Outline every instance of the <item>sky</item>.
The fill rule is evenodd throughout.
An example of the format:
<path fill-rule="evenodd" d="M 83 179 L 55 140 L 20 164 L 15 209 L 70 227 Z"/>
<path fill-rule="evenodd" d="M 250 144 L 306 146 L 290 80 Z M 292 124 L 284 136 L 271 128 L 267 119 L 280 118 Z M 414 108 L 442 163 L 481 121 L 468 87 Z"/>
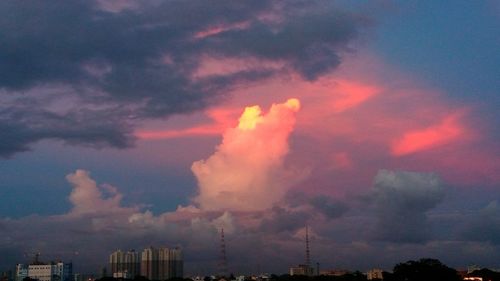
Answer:
<path fill-rule="evenodd" d="M 76 272 L 99 272 L 113 250 L 141 249 L 150 246 L 183 248 L 186 275 L 217 273 L 220 228 L 224 228 L 229 271 L 237 273 L 285 273 L 290 266 L 305 262 L 305 228 L 309 228 L 311 261 L 326 269 L 368 270 L 375 267 L 390 270 L 396 263 L 426 257 L 435 258 L 452 267 L 463 268 L 471 264 L 500 269 L 500 63 L 500 4 L 494 1 L 184 1 L 97 0 L 93 1 L 0 1 L 0 265 L 0 270 L 13 268 L 16 263 L 26 263 L 39 251 L 41 260 L 72 260 Z"/>

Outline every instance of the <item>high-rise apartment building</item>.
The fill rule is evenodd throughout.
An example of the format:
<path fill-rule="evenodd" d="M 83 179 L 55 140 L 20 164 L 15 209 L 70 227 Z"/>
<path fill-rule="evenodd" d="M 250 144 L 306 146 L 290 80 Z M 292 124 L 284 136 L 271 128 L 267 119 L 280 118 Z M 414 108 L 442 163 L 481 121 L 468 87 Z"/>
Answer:
<path fill-rule="evenodd" d="M 144 249 L 141 254 L 141 275 L 149 279 L 150 280 L 159 280 L 158 275 L 158 250 L 153 248 L 154 247 L 150 247 L 145 249 Z"/>
<path fill-rule="evenodd" d="M 164 280 L 169 279 L 175 277 L 183 277 L 183 264 L 182 251 L 177 248 L 172 249 L 166 248 L 159 248 L 158 251 L 158 280 Z"/>
<path fill-rule="evenodd" d="M 127 276 L 132 278 L 138 275 L 144 276 L 150 280 L 165 280 L 176 277 L 183 277 L 183 261 L 182 250 L 178 248 L 158 248 L 150 247 L 145 249 L 140 253 L 132 250 L 127 252 L 125 252 L 118 250 L 112 253 L 109 258 L 109 262 L 112 276 L 119 277 Z"/>
<path fill-rule="evenodd" d="M 112 277 L 117 274 L 123 276 L 123 275 L 134 277 L 141 274 L 140 269 L 140 254 L 134 250 L 129 250 L 131 251 L 124 252 L 120 250 L 117 250 L 110 255 L 109 261 L 111 273 Z"/>

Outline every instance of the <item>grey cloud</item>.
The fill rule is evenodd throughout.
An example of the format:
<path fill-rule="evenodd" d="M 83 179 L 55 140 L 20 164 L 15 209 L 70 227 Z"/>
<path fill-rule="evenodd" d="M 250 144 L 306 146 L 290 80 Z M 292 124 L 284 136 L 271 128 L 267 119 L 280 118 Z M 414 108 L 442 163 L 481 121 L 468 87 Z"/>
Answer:
<path fill-rule="evenodd" d="M 409 243 L 418 243 L 423 242 L 429 239 L 431 231 L 427 215 L 427 212 L 437 206 L 444 198 L 444 189 L 440 179 L 437 175 L 430 173 L 424 173 L 397 171 L 380 170 L 375 177 L 373 189 L 369 199 L 374 205 L 374 209 L 377 216 L 377 221 L 374 233 L 374 237 L 383 241 Z"/>
<path fill-rule="evenodd" d="M 131 125 L 118 118 L 111 112 L 107 112 L 95 110 L 78 109 L 65 113 L 60 114 L 48 111 L 38 110 L 35 108 L 25 108 L 19 109 L 13 108 L 1 110 L 0 105 L 0 130 L 2 137 L 0 144 L 0 157 L 8 157 L 17 152 L 29 150 L 29 145 L 43 139 L 53 139 L 62 140 L 68 144 L 75 144 L 98 148 L 106 146 L 110 146 L 118 148 L 124 148 L 130 146 L 134 140 Z"/>
<path fill-rule="evenodd" d="M 467 221 L 464 225 L 460 235 L 467 240 L 477 241 L 488 242 L 492 243 L 496 245 L 500 245 L 500 207 L 498 201 L 491 201 L 487 206 L 480 210 L 475 212 L 467 217 Z"/>
<path fill-rule="evenodd" d="M 327 196 L 317 196 L 310 199 L 310 204 L 326 216 L 331 219 L 340 217 L 347 212 L 349 208 L 346 203 L 332 198 Z"/>
<path fill-rule="evenodd" d="M 7 141 L 0 146 L 0 156 L 7 157 L 17 152 L 28 150 L 31 144 L 41 139 L 58 139 L 72 144 L 98 146 L 126 147 L 134 144 L 130 133 L 139 120 L 166 117 L 173 114 L 190 112 L 207 107 L 223 99 L 227 91 L 237 84 L 258 81 L 276 74 L 284 69 L 272 70 L 263 68 L 194 80 L 193 75 L 203 55 L 222 57 L 250 57 L 285 62 L 285 68 L 299 72 L 305 79 L 313 80 L 337 67 L 343 53 L 366 25 L 366 20 L 356 15 L 342 12 L 329 4 L 302 1 L 277 3 L 261 1 L 243 2 L 225 1 L 216 3 L 191 1 L 165 1 L 143 2 L 115 12 L 99 9 L 99 5 L 91 1 L 55 1 L 48 3 L 33 1 L 1 1 L 0 6 L 0 90 L 0 100 L 33 91 L 47 85 L 62 85 L 68 89 L 65 95 L 78 97 L 77 103 L 72 105 L 75 113 L 54 115 L 47 104 L 43 103 L 44 94 L 34 95 L 25 98 L 25 107 L 14 109 L 0 105 L 0 126 L 6 130 L 1 132 Z M 196 40 L 194 34 L 210 27 L 235 24 L 247 21 L 249 27 L 239 30 L 231 30 Z M 277 19 L 269 21 L 258 19 L 263 14 Z M 24 115 L 21 123 L 15 118 L 17 114 Z M 162 61 L 165 56 L 169 57 L 169 63 Z M 96 109 L 105 104 L 106 109 Z"/>
<path fill-rule="evenodd" d="M 275 233 L 287 231 L 290 232 L 295 231 L 305 226 L 308 220 L 311 216 L 310 212 L 298 210 L 289 210 L 279 207 L 273 207 L 270 214 L 266 215 L 266 218 L 263 219 L 260 226 L 261 231 L 268 233 Z"/>
<path fill-rule="evenodd" d="M 340 217 L 346 213 L 350 208 L 348 203 L 332 197 L 325 195 L 321 195 L 311 196 L 299 191 L 291 191 L 286 194 L 285 198 L 285 202 L 289 207 L 294 208 L 302 207 L 306 206 L 314 208 L 309 211 L 313 212 L 315 211 L 320 213 L 331 219 Z"/>

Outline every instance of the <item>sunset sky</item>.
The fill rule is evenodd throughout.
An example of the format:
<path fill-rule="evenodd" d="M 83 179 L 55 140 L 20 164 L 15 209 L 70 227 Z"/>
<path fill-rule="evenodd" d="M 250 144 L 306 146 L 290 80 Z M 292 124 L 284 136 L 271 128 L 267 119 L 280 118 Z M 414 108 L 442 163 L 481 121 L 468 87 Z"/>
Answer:
<path fill-rule="evenodd" d="M 462 269 L 471 264 L 500 269 L 500 1 L 153 1 L 127 0 L 63 1 L 0 1 L 0 246 L 0 271 L 30 260 L 32 254 L 40 251 L 42 260 L 73 260 L 75 272 L 98 272 L 114 249 L 140 249 L 150 246 L 181 246 L 184 251 L 186 274 L 205 274 L 217 272 L 219 229 L 224 226 L 229 271 L 237 273 L 264 272 L 285 273 L 290 266 L 305 262 L 304 232 L 307 224 L 311 238 L 311 261 L 320 263 L 322 269 L 340 268 L 366 270 L 374 267 L 390 269 L 398 262 L 426 257 L 435 258 L 450 266 Z"/>

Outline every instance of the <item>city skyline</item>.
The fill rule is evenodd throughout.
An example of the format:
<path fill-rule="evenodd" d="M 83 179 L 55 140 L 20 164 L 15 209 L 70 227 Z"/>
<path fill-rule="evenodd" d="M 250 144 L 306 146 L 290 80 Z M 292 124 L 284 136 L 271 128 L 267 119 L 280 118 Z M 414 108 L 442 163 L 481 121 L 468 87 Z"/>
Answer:
<path fill-rule="evenodd" d="M 404 3 L 393 1 L 234 1 L 202 2 L 196 1 L 82 0 L 45 3 L 33 1 L 0 1 L 0 181 L 0 271 L 26 261 L 26 254 L 41 252 L 45 260 L 73 260 L 75 272 L 96 272 L 116 249 L 143 249 L 151 245 L 181 247 L 185 273 L 216 273 L 221 253 L 220 229 L 224 228 L 224 254 L 229 272 L 288 272 L 291 267 L 305 263 L 304 238 L 307 232 L 311 266 L 319 263 L 324 269 L 389 269 L 397 262 L 433 257 L 456 269 L 473 264 L 500 269 L 500 68 L 500 5 L 494 1 L 423 1 Z"/>

